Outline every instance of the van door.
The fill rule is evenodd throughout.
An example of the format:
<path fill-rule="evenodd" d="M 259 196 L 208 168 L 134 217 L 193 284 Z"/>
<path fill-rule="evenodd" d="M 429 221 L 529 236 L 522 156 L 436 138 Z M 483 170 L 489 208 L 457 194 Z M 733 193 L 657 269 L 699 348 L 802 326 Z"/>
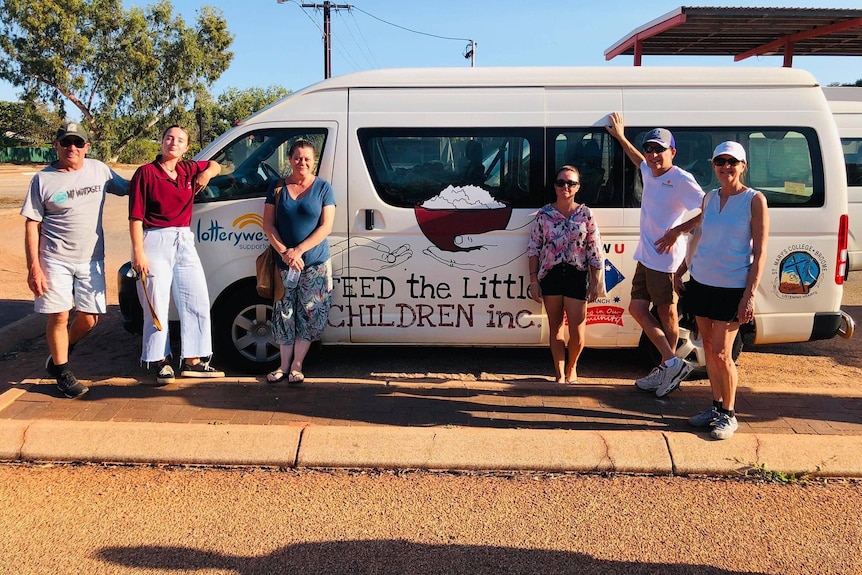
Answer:
<path fill-rule="evenodd" d="M 537 345 L 547 340 L 541 306 L 526 296 L 529 277 L 526 256 L 529 229 L 537 208 L 549 201 L 548 190 L 544 177 L 543 100 L 540 89 L 351 89 L 349 155 L 351 233 L 341 252 L 346 270 L 338 279 L 330 323 L 336 327 L 349 326 L 352 342 L 430 344 Z"/>

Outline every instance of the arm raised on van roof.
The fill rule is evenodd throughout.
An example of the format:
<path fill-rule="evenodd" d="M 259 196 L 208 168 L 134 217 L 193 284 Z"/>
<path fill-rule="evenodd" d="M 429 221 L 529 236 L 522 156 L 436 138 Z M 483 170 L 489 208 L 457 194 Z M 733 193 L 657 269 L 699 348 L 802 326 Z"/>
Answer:
<path fill-rule="evenodd" d="M 624 125 L 622 117 L 617 111 L 608 115 L 610 123 L 606 128 L 607 132 L 619 141 L 625 153 L 634 164 L 639 167 L 645 159 L 640 150 L 627 139 L 624 132 Z"/>

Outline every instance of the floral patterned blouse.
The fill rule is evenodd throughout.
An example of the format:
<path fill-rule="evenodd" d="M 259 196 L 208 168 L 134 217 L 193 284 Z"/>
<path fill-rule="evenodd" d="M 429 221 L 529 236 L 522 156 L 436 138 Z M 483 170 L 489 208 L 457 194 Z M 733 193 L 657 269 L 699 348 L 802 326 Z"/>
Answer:
<path fill-rule="evenodd" d="M 569 263 L 581 271 L 587 271 L 588 266 L 603 269 L 602 242 L 597 224 L 589 207 L 581 203 L 568 218 L 559 212 L 551 203 L 538 210 L 531 229 L 527 253 L 528 257 L 537 256 L 539 260 L 537 279 L 541 280 L 551 268 L 561 263 Z"/>

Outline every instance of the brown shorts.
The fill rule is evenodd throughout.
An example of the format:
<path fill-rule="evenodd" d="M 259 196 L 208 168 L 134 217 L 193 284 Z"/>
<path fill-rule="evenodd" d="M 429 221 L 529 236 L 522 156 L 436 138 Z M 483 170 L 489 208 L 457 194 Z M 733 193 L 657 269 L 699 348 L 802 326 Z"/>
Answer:
<path fill-rule="evenodd" d="M 642 263 L 638 262 L 636 268 L 632 281 L 631 300 L 646 300 L 651 302 L 656 305 L 668 305 L 675 304 L 678 299 L 678 295 L 674 289 L 674 274 L 672 273 L 655 271 L 645 267 Z"/>

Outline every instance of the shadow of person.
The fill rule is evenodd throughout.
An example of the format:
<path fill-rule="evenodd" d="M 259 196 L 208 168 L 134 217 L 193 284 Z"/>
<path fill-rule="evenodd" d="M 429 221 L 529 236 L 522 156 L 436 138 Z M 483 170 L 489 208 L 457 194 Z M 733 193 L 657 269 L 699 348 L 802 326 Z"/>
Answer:
<path fill-rule="evenodd" d="M 730 575 L 743 573 L 704 565 L 662 564 L 605 560 L 574 552 L 473 545 L 432 545 L 401 540 L 355 540 L 351 541 L 304 543 L 284 547 L 264 556 L 240 557 L 182 547 L 140 546 L 136 547 L 110 547 L 97 552 L 97 560 L 129 568 L 184 570 L 216 569 L 234 571 L 241 575 L 321 573 L 329 575 L 346 574 L 391 574 L 434 575 L 441 573 L 466 573 L 477 575 L 506 573 L 512 575 L 525 574 L 600 574 L 607 575 L 637 573 L 677 575 L 696 573 L 700 575 Z"/>

